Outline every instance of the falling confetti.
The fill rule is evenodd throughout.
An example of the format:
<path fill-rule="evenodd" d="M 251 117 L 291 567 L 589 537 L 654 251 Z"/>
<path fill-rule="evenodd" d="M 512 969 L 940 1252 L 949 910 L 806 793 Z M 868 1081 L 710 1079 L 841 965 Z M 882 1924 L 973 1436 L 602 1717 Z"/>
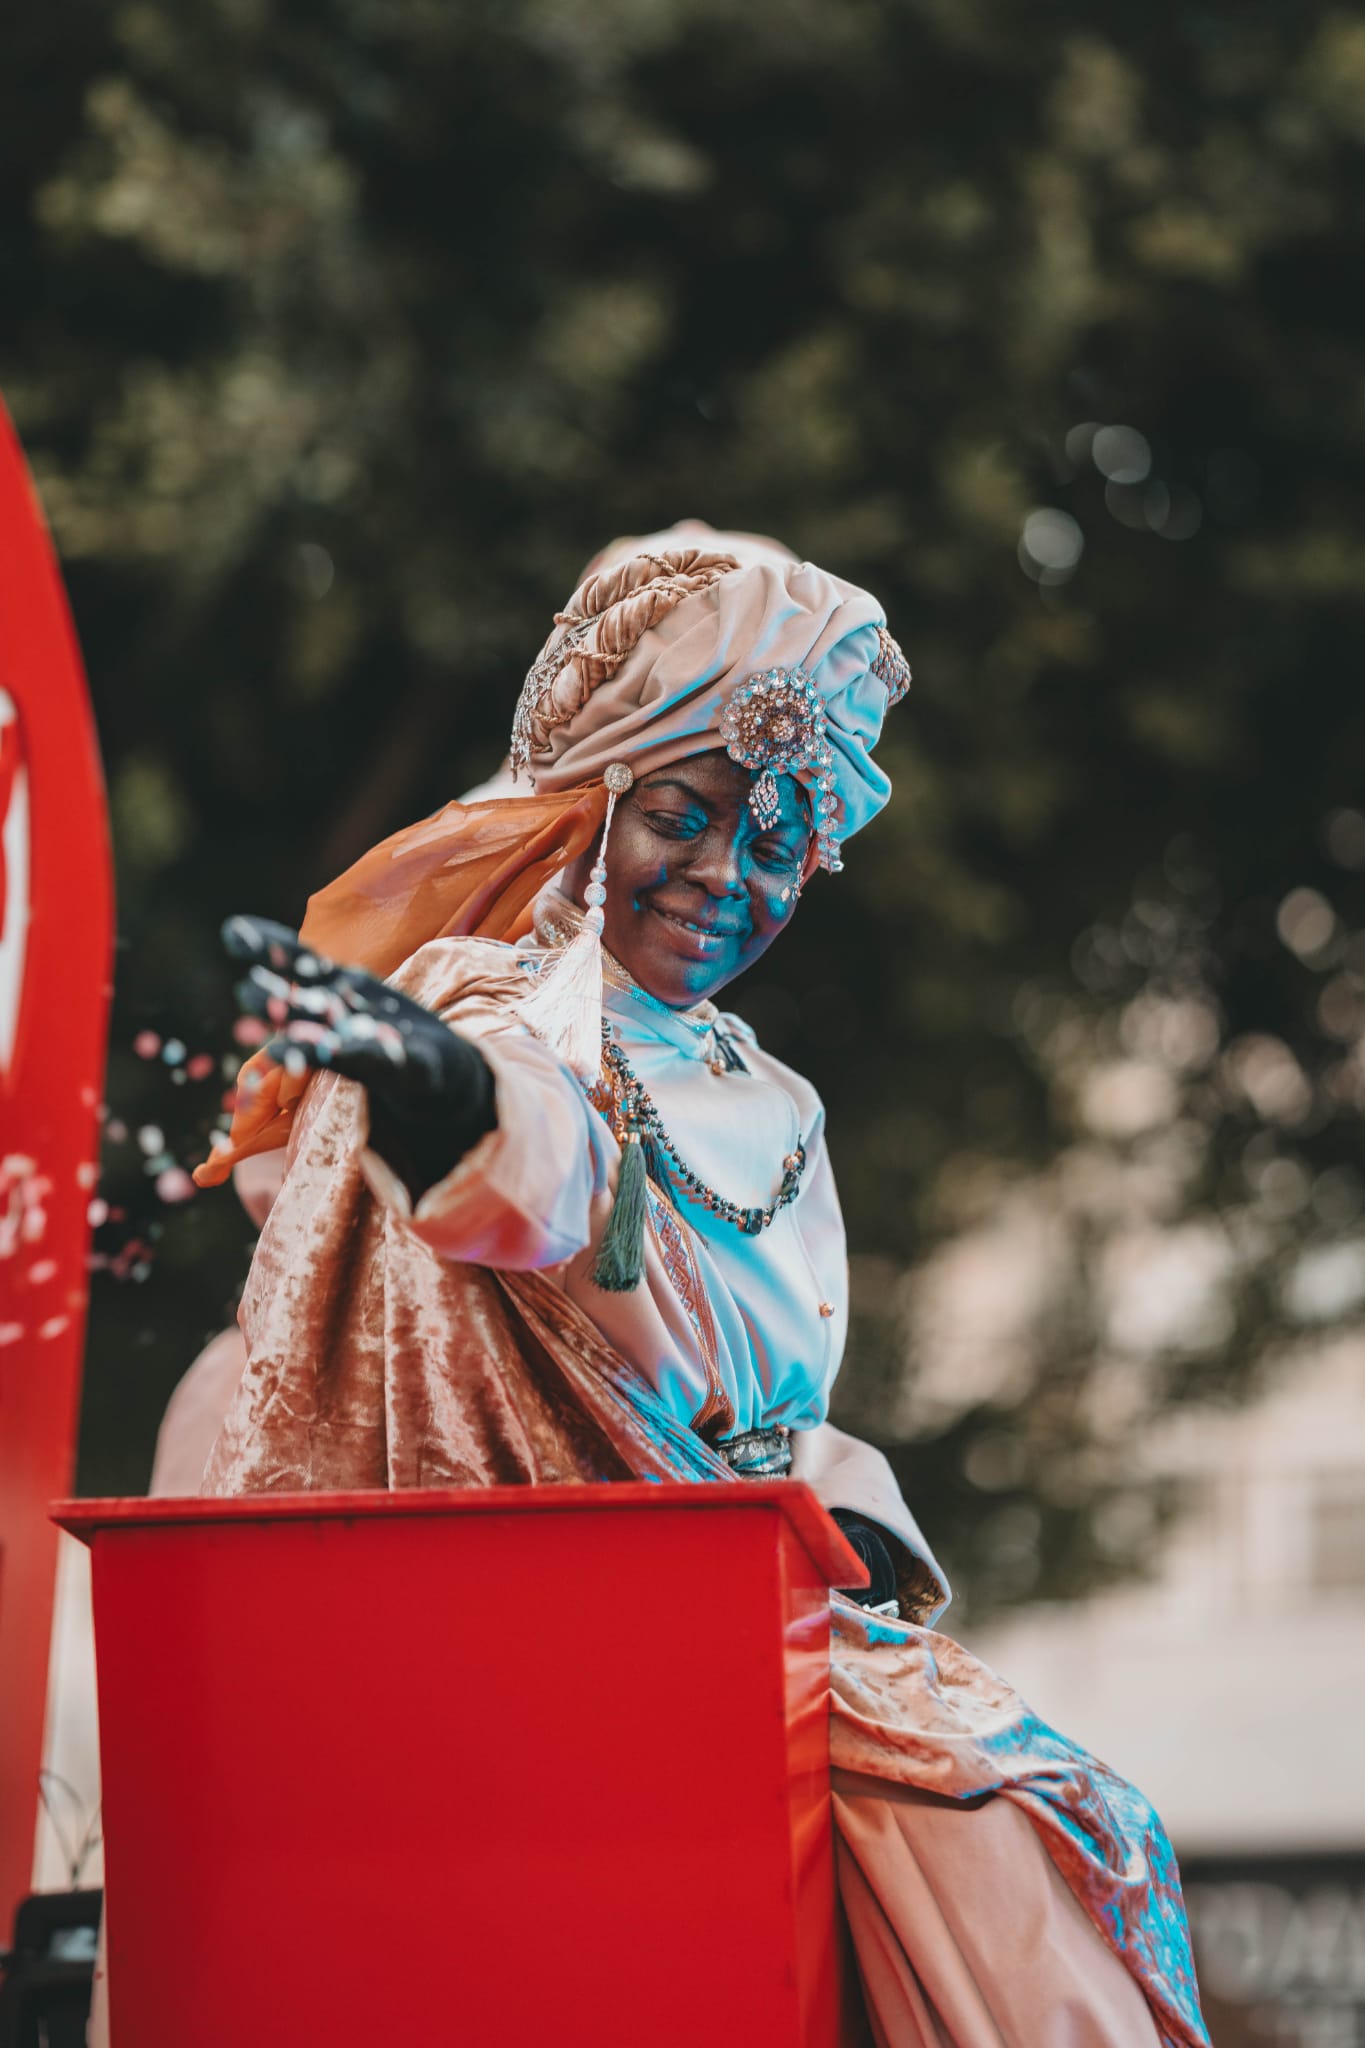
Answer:
<path fill-rule="evenodd" d="M 236 1043 L 243 1046 L 256 1047 L 264 1044 L 271 1034 L 269 1026 L 261 1019 L 243 1016 L 238 1018 L 233 1027 L 233 1036 Z"/>
<path fill-rule="evenodd" d="M 159 1034 L 148 1029 L 139 1032 L 133 1039 L 132 1048 L 137 1057 L 149 1060 L 155 1058 L 161 1050 L 162 1044 Z"/>
<path fill-rule="evenodd" d="M 169 1204 L 179 1204 L 192 1198 L 196 1192 L 194 1184 L 188 1172 L 181 1166 L 171 1166 L 160 1173 L 156 1180 L 156 1193 L 163 1202 Z"/>
<path fill-rule="evenodd" d="M 52 1279 L 58 1271 L 58 1263 L 54 1258 L 35 1262 L 28 1270 L 28 1280 L 35 1285 L 43 1285 Z"/>
<path fill-rule="evenodd" d="M 138 1144 L 143 1153 L 149 1156 L 157 1155 L 165 1152 L 165 1137 L 160 1127 L 152 1124 L 140 1126 L 137 1135 Z"/>
<path fill-rule="evenodd" d="M 178 1066 L 184 1062 L 186 1057 L 186 1047 L 182 1040 L 173 1038 L 165 1041 L 161 1049 L 161 1059 L 169 1066 Z"/>
<path fill-rule="evenodd" d="M 191 1056 L 187 1063 L 185 1071 L 191 1081 L 197 1081 L 208 1078 L 214 1071 L 215 1065 L 214 1057 L 206 1052 Z"/>
<path fill-rule="evenodd" d="M 110 1211 L 108 1203 L 102 1198 L 97 1197 L 89 1203 L 87 1211 L 87 1218 L 89 1225 L 93 1228 L 98 1228 L 109 1220 Z"/>

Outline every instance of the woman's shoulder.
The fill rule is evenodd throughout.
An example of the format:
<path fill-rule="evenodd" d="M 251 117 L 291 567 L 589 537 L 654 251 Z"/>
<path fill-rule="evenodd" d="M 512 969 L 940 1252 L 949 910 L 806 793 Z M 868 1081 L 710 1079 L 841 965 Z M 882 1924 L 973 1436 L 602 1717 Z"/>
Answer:
<path fill-rule="evenodd" d="M 529 992 L 527 955 L 512 944 L 496 940 L 468 937 L 447 937 L 429 941 L 412 954 L 389 978 L 394 986 L 428 1009 L 442 1015 L 478 1007 L 508 1011 Z"/>

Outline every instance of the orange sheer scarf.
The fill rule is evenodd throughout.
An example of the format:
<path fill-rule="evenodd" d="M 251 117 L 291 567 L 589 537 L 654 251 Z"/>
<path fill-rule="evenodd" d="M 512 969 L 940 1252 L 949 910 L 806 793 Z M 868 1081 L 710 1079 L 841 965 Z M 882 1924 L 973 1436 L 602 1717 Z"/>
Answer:
<path fill-rule="evenodd" d="M 431 817 L 384 840 L 309 901 L 300 936 L 320 954 L 385 978 L 424 943 L 440 937 L 471 936 L 512 941 L 529 929 L 531 905 L 542 887 L 596 840 L 606 815 L 607 793 L 601 781 L 555 793 L 466 804 L 452 802 Z M 259 1050 L 240 1069 L 229 1136 L 193 1174 L 200 1187 L 222 1184 L 240 1159 L 283 1146 L 311 1074 L 292 1075 Z"/>

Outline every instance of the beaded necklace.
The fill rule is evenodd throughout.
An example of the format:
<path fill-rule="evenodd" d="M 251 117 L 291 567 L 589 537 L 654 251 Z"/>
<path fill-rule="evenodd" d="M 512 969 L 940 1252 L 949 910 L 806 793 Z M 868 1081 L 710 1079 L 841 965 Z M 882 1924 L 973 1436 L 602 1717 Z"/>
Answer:
<path fill-rule="evenodd" d="M 605 1082 L 594 1094 L 606 1098 L 595 1103 L 609 1117 L 621 1147 L 642 1146 L 649 1178 L 672 1200 L 675 1183 L 687 1198 L 747 1235 L 757 1235 L 771 1225 L 778 1213 L 796 1198 L 805 1168 L 806 1150 L 802 1141 L 782 1160 L 782 1179 L 776 1194 L 767 1205 L 742 1206 L 712 1190 L 686 1163 L 666 1131 L 656 1106 L 632 1069 L 608 1019 L 603 1019 L 603 1063 Z"/>

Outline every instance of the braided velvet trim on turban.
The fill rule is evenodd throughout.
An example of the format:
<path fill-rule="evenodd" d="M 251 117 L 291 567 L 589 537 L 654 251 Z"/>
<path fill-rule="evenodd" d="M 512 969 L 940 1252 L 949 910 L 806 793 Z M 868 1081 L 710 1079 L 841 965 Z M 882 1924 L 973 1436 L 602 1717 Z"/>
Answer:
<path fill-rule="evenodd" d="M 514 720 L 510 752 L 514 779 L 547 746 L 550 732 L 573 719 L 598 684 L 612 676 L 646 633 L 688 596 L 707 588 L 740 565 L 734 556 L 694 547 L 632 556 L 587 578 L 555 621 L 555 628 L 526 677 Z"/>

